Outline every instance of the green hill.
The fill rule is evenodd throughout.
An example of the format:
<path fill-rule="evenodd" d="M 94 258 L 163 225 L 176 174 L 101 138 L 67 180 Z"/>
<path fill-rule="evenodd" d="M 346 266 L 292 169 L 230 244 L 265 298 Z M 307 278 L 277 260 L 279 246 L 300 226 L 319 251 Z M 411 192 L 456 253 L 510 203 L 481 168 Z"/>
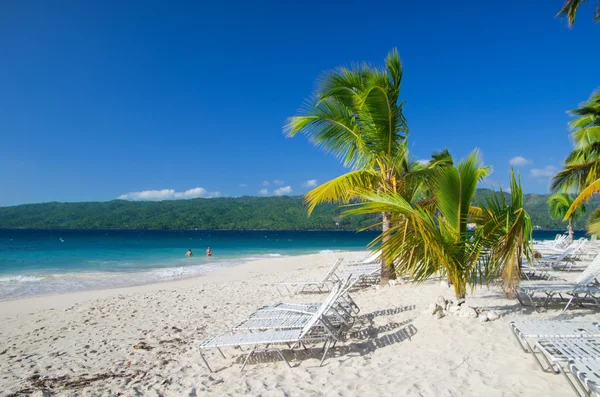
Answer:
<path fill-rule="evenodd" d="M 55 202 L 4 207 L 0 207 L 0 228 L 56 228 L 79 229 L 170 229 L 281 230 L 354 230 L 368 226 L 378 221 L 378 215 L 341 218 L 342 208 L 332 204 L 320 205 L 308 218 L 302 197 L 297 196 L 285 197 L 252 197 L 197 199 L 155 202 L 135 202 L 119 200 L 104 202 L 59 203 Z M 550 219 L 547 214 L 547 195 L 529 194 L 525 196 L 526 208 L 531 215 L 535 226 L 544 229 L 565 229 L 565 222 Z M 480 200 L 490 193 L 488 189 L 478 189 L 477 196 Z M 600 204 L 600 200 L 594 199 L 590 205 L 593 209 Z M 575 227 L 583 228 L 586 222 L 581 222 Z"/>

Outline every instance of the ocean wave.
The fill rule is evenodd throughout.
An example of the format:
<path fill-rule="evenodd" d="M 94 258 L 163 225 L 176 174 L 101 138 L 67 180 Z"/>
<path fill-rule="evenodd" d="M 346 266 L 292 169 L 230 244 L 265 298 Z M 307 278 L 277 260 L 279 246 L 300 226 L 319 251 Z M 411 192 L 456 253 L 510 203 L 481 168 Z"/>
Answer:
<path fill-rule="evenodd" d="M 44 280 L 44 278 L 42 277 L 30 276 L 22 275 L 18 275 L 16 276 L 10 276 L 0 277 L 0 282 L 23 282 L 21 283 L 30 282 L 39 282 Z"/>
<path fill-rule="evenodd" d="M 220 269 L 240 265 L 251 261 L 281 258 L 289 256 L 281 253 L 265 253 L 234 258 L 212 259 L 201 263 L 186 260 L 186 263 L 179 263 L 173 266 L 157 266 L 153 268 L 135 269 L 135 263 L 131 263 L 131 266 L 122 266 L 123 262 L 118 266 L 111 266 L 105 271 L 92 270 L 60 273 L 56 272 L 32 275 L 7 275 L 0 277 L 0 301 L 4 300 L 35 296 L 51 295 L 64 293 L 131 286 L 196 277 Z M 115 262 L 98 260 L 97 264 L 103 264 Z"/>
<path fill-rule="evenodd" d="M 346 250 L 335 250 L 325 249 L 327 250 L 323 250 L 319 251 L 319 254 L 324 254 L 335 253 L 346 252 Z"/>

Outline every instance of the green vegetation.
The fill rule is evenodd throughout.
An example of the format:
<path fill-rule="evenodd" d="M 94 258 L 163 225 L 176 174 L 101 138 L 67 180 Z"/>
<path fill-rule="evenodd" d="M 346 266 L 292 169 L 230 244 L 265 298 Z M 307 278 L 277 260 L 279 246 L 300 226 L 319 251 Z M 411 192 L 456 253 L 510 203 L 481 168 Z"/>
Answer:
<path fill-rule="evenodd" d="M 119 200 L 106 202 L 68 203 L 51 203 L 24 205 L 0 208 L 0 228 L 60 228 L 107 229 L 117 228 L 142 229 L 186 229 L 267 230 L 356 230 L 371 224 L 376 217 L 348 218 L 341 218 L 342 210 L 333 204 L 320 206 L 309 218 L 302 197 L 282 197 L 252 197 L 199 199 L 153 202 L 134 202 Z"/>
<path fill-rule="evenodd" d="M 104 202 L 30 204 L 10 207 L 0 207 L 0 228 L 35 228 L 110 229 L 128 228 L 133 229 L 214 229 L 241 230 L 263 229 L 282 230 L 356 230 L 370 225 L 381 216 L 340 217 L 345 208 L 332 204 L 323 204 L 318 206 L 310 217 L 306 214 L 306 208 L 302 197 L 252 197 L 197 199 L 156 202 L 134 202 L 119 200 Z M 548 195 L 529 194 L 525 196 L 525 207 L 532 217 L 533 224 L 545 229 L 566 230 L 567 223 L 560 220 L 551 220 L 548 216 Z M 491 191 L 486 189 L 477 189 L 476 200 L 483 200 L 491 195 Z M 575 224 L 576 229 L 584 228 L 584 221 Z M 591 204 L 600 205 L 600 200 L 594 199 Z"/>
<path fill-rule="evenodd" d="M 284 129 L 285 135 L 292 137 L 299 133 L 305 134 L 312 143 L 337 157 L 351 171 L 319 186 L 306 194 L 309 215 L 319 203 L 331 202 L 346 203 L 356 198 L 360 190 L 379 190 L 399 192 L 403 188 L 401 181 L 403 176 L 411 172 L 415 164 L 409 163 L 406 143 L 408 128 L 403 112 L 404 103 L 399 100 L 403 69 L 397 49 L 392 49 L 385 60 L 385 69 L 378 69 L 367 64 L 339 68 L 329 73 L 319 82 L 317 91 L 302 114 L 290 118 Z M 383 260 L 382 265 L 382 282 L 386 283 L 390 276 L 391 267 Z M 384 212 L 382 224 L 383 232 L 390 228 L 391 214 Z"/>
<path fill-rule="evenodd" d="M 457 165 L 439 167 L 427 183 L 434 195 L 420 200 L 408 201 L 398 193 L 365 191 L 361 196 L 362 202 L 347 213 L 359 215 L 387 212 L 392 214 L 391 227 L 372 243 L 381 243 L 382 252 L 390 262 L 395 264 L 396 271 L 409 277 L 416 282 L 422 282 L 437 274 L 445 275 L 452 284 L 457 298 L 465 298 L 468 286 L 483 282 L 488 283 L 500 276 L 507 291 L 511 291 L 520 278 L 521 259 L 523 254 L 528 256 L 532 231 L 531 219 L 523 207 L 523 195 L 520 184 L 511 173 L 511 204 L 502 193 L 489 192 L 485 200 L 473 206 L 477 184 L 489 174 L 491 168 L 484 166 L 477 149 Z M 473 233 L 468 232 L 469 222 L 477 226 Z"/>
<path fill-rule="evenodd" d="M 563 193 L 556 193 L 550 196 L 548 201 L 549 207 L 549 214 L 551 218 L 563 220 L 573 203 L 574 199 L 571 194 L 562 192 Z M 570 242 L 573 242 L 573 230 L 572 223 L 583 218 L 586 212 L 586 206 L 580 206 L 568 219 L 568 223 L 567 227 Z"/>
<path fill-rule="evenodd" d="M 578 196 L 572 203 L 570 208 L 565 215 L 565 219 L 575 218 L 577 211 L 584 201 L 590 200 L 595 192 L 600 191 L 600 90 L 596 90 L 589 100 L 581 104 L 579 108 L 568 112 L 577 118 L 570 123 L 575 148 L 569 155 L 565 161 L 563 169 L 553 178 L 552 187 L 553 192 L 564 193 L 577 192 Z M 596 207 L 591 216 L 587 231 L 594 234 L 600 234 L 600 208 Z"/>

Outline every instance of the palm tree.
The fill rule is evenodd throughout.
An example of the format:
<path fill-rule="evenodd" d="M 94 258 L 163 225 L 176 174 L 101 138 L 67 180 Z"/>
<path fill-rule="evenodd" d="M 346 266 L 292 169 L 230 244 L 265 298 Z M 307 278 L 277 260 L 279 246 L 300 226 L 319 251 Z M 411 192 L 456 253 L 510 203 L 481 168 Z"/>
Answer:
<path fill-rule="evenodd" d="M 379 69 L 365 64 L 339 68 L 329 73 L 319 82 L 317 91 L 300 115 L 290 117 L 283 131 L 289 138 L 303 132 L 315 146 L 335 155 L 350 171 L 310 191 L 305 195 L 309 215 L 318 203 L 329 202 L 346 203 L 357 197 L 357 192 L 364 189 L 382 192 L 401 192 L 414 195 L 414 189 L 409 189 L 402 179 L 414 167 L 409 161 L 406 141 L 408 134 L 408 127 L 403 111 L 404 102 L 399 101 L 402 76 L 402 64 L 397 50 L 392 48 L 385 61 L 385 69 Z M 392 277 L 391 268 L 384 259 L 382 263 L 381 279 L 384 285 Z M 382 225 L 384 234 L 391 228 L 391 214 L 384 211 Z"/>
<path fill-rule="evenodd" d="M 549 214 L 552 219 L 565 219 L 566 215 L 574 200 L 570 194 L 562 192 L 564 193 L 556 193 L 550 196 L 548 201 L 549 207 Z M 572 223 L 582 218 L 586 211 L 585 205 L 581 205 L 568 219 L 568 230 L 570 243 L 573 241 L 573 228 Z"/>
<path fill-rule="evenodd" d="M 569 114 L 577 118 L 569 123 L 575 148 L 569 155 L 565 161 L 565 167 L 553 179 L 551 188 L 553 192 L 570 191 L 579 191 L 587 186 L 600 177 L 600 126 L 600 89 L 594 92 L 588 101 L 581 104 L 578 109 L 570 110 Z"/>
<path fill-rule="evenodd" d="M 575 21 L 577 11 L 581 3 L 584 3 L 588 0 L 566 0 L 563 6 L 557 15 L 557 17 L 566 17 L 568 21 L 569 27 L 572 27 Z M 595 16 L 594 21 L 600 21 L 600 1 L 596 6 Z"/>
<path fill-rule="evenodd" d="M 378 212 L 392 213 L 392 227 L 371 244 L 381 243 L 382 255 L 395 264 L 397 271 L 409 276 L 417 282 L 425 281 L 437 273 L 442 273 L 452 282 L 457 298 L 465 298 L 467 285 L 490 280 L 500 274 L 509 290 L 518 281 L 522 254 L 529 255 L 528 243 L 531 238 L 531 220 L 523 208 L 523 192 L 513 173 L 511 179 L 511 204 L 507 204 L 503 193 L 492 195 L 482 207 L 472 206 L 477 184 L 492 170 L 483 166 L 477 150 L 457 165 L 439 168 L 431 182 L 434 196 L 416 203 L 411 203 L 395 192 L 362 191 L 361 197 L 364 201 L 345 213 L 350 214 L 362 214 Z M 474 233 L 469 233 L 466 226 L 470 221 L 479 225 Z"/>
<path fill-rule="evenodd" d="M 573 201 L 563 219 L 568 220 L 577 210 L 582 203 L 590 198 L 596 191 L 600 191 L 600 90 L 596 90 L 592 95 L 589 100 L 581 104 L 579 108 L 568 112 L 577 118 L 570 123 L 575 148 L 566 159 L 563 169 L 553 179 L 551 189 L 555 192 L 579 192 L 578 196 Z M 596 209 L 593 213 L 588 227 L 588 231 L 595 234 L 600 234 L 600 209 Z"/>

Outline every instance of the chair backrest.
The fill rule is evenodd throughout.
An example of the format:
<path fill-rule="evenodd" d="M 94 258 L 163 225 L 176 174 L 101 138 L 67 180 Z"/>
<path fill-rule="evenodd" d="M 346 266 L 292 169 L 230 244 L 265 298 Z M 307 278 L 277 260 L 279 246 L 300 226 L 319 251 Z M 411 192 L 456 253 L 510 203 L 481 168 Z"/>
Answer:
<path fill-rule="evenodd" d="M 588 241 L 587 239 L 583 238 L 582 238 L 578 240 L 579 244 L 576 248 L 576 253 L 583 253 L 587 250 L 586 248 Z"/>
<path fill-rule="evenodd" d="M 576 284 L 588 285 L 594 281 L 600 274 L 600 253 L 594 259 L 587 267 L 579 276 L 575 281 Z"/>
<path fill-rule="evenodd" d="M 333 275 L 337 269 L 341 264 L 343 262 L 343 258 L 338 258 L 331 268 L 329 270 L 327 274 L 326 274 L 321 282 L 322 283 L 324 283 L 330 280 L 330 279 Z"/>
<path fill-rule="evenodd" d="M 366 264 L 377 262 L 379 262 L 381 261 L 380 256 L 381 253 L 378 251 L 365 258 L 361 263 Z"/>
<path fill-rule="evenodd" d="M 305 336 L 319 320 L 324 314 L 331 306 L 336 298 L 338 297 L 341 286 L 341 282 L 335 282 L 328 296 L 322 303 L 317 310 L 303 328 L 300 334 L 299 339 Z"/>
<path fill-rule="evenodd" d="M 341 283 L 340 288 L 338 295 L 334 300 L 332 303 L 335 303 L 339 298 L 340 297 L 349 291 L 356 283 L 359 279 L 359 277 L 352 276 L 354 275 L 352 274 L 351 274 Z"/>
<path fill-rule="evenodd" d="M 567 248 L 557 257 L 556 261 L 559 262 L 566 258 L 567 256 L 572 254 L 575 250 L 576 248 L 571 245 Z"/>

